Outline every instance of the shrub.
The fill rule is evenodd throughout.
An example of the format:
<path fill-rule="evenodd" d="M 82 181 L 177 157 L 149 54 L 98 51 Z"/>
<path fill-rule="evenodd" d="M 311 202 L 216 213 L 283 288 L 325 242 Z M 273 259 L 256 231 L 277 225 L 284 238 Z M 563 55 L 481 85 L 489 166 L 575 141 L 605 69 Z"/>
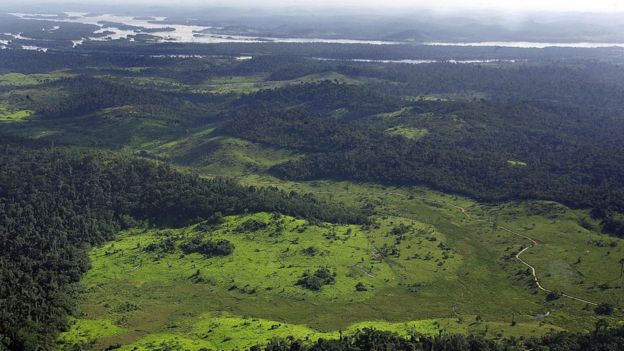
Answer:
<path fill-rule="evenodd" d="M 549 292 L 546 297 L 546 301 L 551 301 L 558 300 L 562 295 L 562 293 L 558 291 L 551 291 L 553 292 Z"/>
<path fill-rule="evenodd" d="M 597 306 L 596 306 L 594 310 L 596 314 L 601 315 L 609 315 L 613 314 L 614 310 L 614 306 L 608 303 L 602 303 Z"/>
<path fill-rule="evenodd" d="M 410 228 L 410 227 L 403 224 L 398 225 L 400 226 L 396 226 L 392 228 L 391 233 L 394 235 L 399 236 L 408 232 Z"/>
<path fill-rule="evenodd" d="M 238 232 L 252 232 L 262 230 L 266 228 L 267 224 L 261 221 L 260 221 L 253 219 L 249 219 L 239 226 L 237 229 Z"/>
<path fill-rule="evenodd" d="M 302 253 L 307 256 L 314 256 L 318 254 L 319 252 L 319 250 L 315 247 L 313 245 L 302 250 Z"/>
<path fill-rule="evenodd" d="M 231 254 L 234 250 L 234 245 L 230 242 L 224 239 L 216 241 L 211 240 L 207 240 L 200 236 L 190 238 L 187 242 L 182 243 L 180 247 L 185 254 L 196 253 L 200 253 L 207 257 L 220 256 L 226 256 Z"/>
<path fill-rule="evenodd" d="M 164 237 L 157 241 L 149 244 L 145 246 L 144 251 L 148 252 L 152 252 L 171 253 L 175 252 L 175 239 L 171 237 Z"/>
<path fill-rule="evenodd" d="M 324 285 L 334 284 L 335 282 L 336 273 L 331 271 L 328 267 L 321 267 L 313 273 L 306 271 L 302 276 L 297 282 L 297 284 L 307 289 L 315 291 L 319 291 Z"/>

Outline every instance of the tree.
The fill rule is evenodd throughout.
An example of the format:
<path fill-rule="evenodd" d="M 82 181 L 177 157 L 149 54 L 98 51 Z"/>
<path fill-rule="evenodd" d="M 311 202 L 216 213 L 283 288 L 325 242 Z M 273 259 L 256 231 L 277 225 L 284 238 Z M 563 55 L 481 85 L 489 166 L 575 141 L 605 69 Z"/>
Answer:
<path fill-rule="evenodd" d="M 597 315 L 609 315 L 613 314 L 614 310 L 614 306 L 608 303 L 602 303 L 597 306 L 596 306 L 594 310 Z"/>
<path fill-rule="evenodd" d="M 551 301 L 558 300 L 560 297 L 561 299 L 562 293 L 559 291 L 555 290 L 550 292 L 546 295 L 546 301 Z"/>
<path fill-rule="evenodd" d="M 335 284 L 336 273 L 331 271 L 328 267 L 321 267 L 313 273 L 306 271 L 302 276 L 297 282 L 297 285 L 299 285 L 310 290 L 317 291 L 321 289 L 325 285 Z"/>

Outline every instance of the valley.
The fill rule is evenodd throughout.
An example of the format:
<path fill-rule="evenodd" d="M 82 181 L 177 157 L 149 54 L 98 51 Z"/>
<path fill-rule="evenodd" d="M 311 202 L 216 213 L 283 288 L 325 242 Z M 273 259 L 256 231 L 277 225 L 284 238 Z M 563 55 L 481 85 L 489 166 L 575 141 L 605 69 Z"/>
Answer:
<path fill-rule="evenodd" d="M 592 330 L 593 305 L 562 297 L 548 302 L 547 293 L 538 288 L 524 265 L 513 258 L 524 249 L 523 260 L 535 267 L 545 288 L 596 301 L 622 305 L 618 259 L 623 253 L 618 239 L 605 239 L 603 234 L 581 227 L 578 222 L 589 215 L 584 210 L 572 210 L 556 203 L 539 201 L 508 203 L 494 206 L 420 187 L 395 187 L 334 181 L 290 182 L 247 171 L 241 163 L 268 166 L 283 159 L 283 152 L 240 141 L 225 139 L 220 144 L 225 155 L 214 157 L 202 173 L 207 177 L 218 175 L 235 176 L 245 184 L 276 186 L 287 191 L 310 193 L 332 202 L 374 206 L 374 226 L 367 228 L 322 225 L 316 226 L 289 218 L 282 234 L 275 235 L 274 224 L 245 238 L 234 229 L 217 230 L 210 235 L 234 240 L 234 258 L 180 258 L 180 252 L 157 255 L 142 253 L 137 243 L 143 246 L 158 237 L 154 232 L 122 233 L 117 240 L 91 252 L 92 268 L 83 281 L 82 316 L 62 338 L 70 345 L 77 340 L 92 341 L 101 348 L 122 341 L 128 348 L 149 349 L 149 345 L 181 343 L 193 351 L 203 347 L 225 349 L 246 348 L 275 337 L 293 335 L 304 339 L 333 338 L 366 326 L 403 333 L 418 332 L 434 335 L 440 332 L 482 334 L 492 338 L 542 334 L 559 330 Z M 325 265 L 337 270 L 336 284 L 324 287 L 320 292 L 309 292 L 295 284 L 302 272 Z M 124 325 L 113 335 L 101 335 L 101 326 Z M 399 245 L 393 230 L 401 226 L 409 227 Z M 379 254 L 379 249 L 387 246 L 398 248 L 399 253 Z M 517 232 L 539 240 L 540 245 L 533 247 Z M 225 227 L 235 227 L 244 220 L 232 218 L 226 222 Z M 276 221 L 266 214 L 252 217 L 268 223 Z M 303 253 L 312 246 L 321 253 L 310 257 Z M 191 281 L 198 270 L 207 281 Z M 125 303 L 137 305 L 129 311 L 118 310 Z M 182 237 L 194 231 L 191 227 L 178 231 Z M 356 292 L 355 285 L 362 282 L 367 291 Z M 231 335 L 224 332 L 231 328 L 237 331 Z"/>

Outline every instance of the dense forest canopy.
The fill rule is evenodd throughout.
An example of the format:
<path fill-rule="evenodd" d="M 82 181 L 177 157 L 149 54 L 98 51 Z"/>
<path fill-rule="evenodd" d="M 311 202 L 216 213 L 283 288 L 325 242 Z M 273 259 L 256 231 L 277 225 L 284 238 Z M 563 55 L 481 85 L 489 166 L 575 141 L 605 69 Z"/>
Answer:
<path fill-rule="evenodd" d="M 457 91 L 475 90 L 488 92 L 493 98 L 465 101 L 417 101 L 400 104 L 393 98 L 380 95 L 368 100 L 360 96 L 357 101 L 369 101 L 373 109 L 363 102 L 351 107 L 346 101 L 354 101 L 353 90 L 368 90 L 330 82 L 317 83 L 254 94 L 241 99 L 244 109 L 232 113 L 224 127 L 225 131 L 255 141 L 306 152 L 306 157 L 273 167 L 275 174 L 290 179 L 308 179 L 331 178 L 373 181 L 389 184 L 426 184 L 448 191 L 457 192 L 488 201 L 535 198 L 555 200 L 579 207 L 592 207 L 608 221 L 610 210 L 621 211 L 623 205 L 622 148 L 618 138 L 624 126 L 620 117 L 622 88 L 613 83 L 608 89 L 601 83 L 593 83 L 586 78 L 583 92 L 573 86 L 571 79 L 580 79 L 586 72 L 574 70 L 560 72 L 570 75 L 570 80 L 556 84 L 539 68 L 534 77 L 521 70 L 504 69 L 495 76 L 495 70 L 480 67 L 479 80 L 487 89 L 470 86 L 470 80 L 461 80 L 466 86 L 450 81 Z M 427 131 L 427 135 L 417 140 L 384 133 L 397 125 L 401 127 Z M 538 80 L 555 85 L 539 99 L 529 87 Z M 312 92 L 322 90 L 323 106 L 319 108 L 316 93 L 311 93 L 304 102 L 295 93 L 306 89 Z M 464 69 L 470 71 L 475 68 L 460 66 L 448 66 L 443 68 L 461 74 Z M 403 112 L 391 119 L 382 116 L 402 108 Z M 600 97 L 598 106 L 586 99 L 593 94 Z M 502 80 L 513 83 L 513 88 L 506 88 L 498 81 Z M 289 105 L 290 109 L 266 107 L 272 103 L 278 106 Z M 491 85 L 487 86 L 488 74 L 492 74 Z M 421 89 L 413 88 L 413 94 L 423 93 Z M 514 166 L 514 160 L 522 161 L 522 166 Z M 523 83 L 527 88 L 527 93 L 522 92 Z M 545 89 L 548 84 L 536 84 Z M 337 113 L 339 107 L 347 113 Z M 435 65 L 431 70 L 437 73 Z"/>

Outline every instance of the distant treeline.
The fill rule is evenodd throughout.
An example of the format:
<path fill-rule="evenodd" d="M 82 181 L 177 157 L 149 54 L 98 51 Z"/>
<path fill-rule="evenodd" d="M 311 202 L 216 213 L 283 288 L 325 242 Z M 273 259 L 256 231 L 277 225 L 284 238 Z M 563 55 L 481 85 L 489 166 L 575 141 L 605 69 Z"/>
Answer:
<path fill-rule="evenodd" d="M 272 340 L 268 345 L 250 348 L 250 351 L 378 351 L 519 351 L 523 350 L 540 351 L 593 351 L 620 350 L 624 349 L 624 327 L 608 328 L 604 321 L 599 321 L 594 332 L 584 333 L 558 332 L 541 337 L 519 338 L 513 338 L 496 341 L 476 335 L 442 334 L 435 336 L 429 336 L 417 335 L 409 337 L 403 337 L 393 333 L 368 329 L 363 330 L 352 336 L 345 336 L 335 340 L 329 340 L 321 339 L 313 343 L 292 338 Z"/>
<path fill-rule="evenodd" d="M 279 55 L 307 57 L 317 57 L 337 59 L 375 59 L 386 60 L 417 59 L 426 60 L 501 59 L 522 60 L 526 59 L 543 61 L 585 59 L 606 59 L 621 62 L 621 49 L 617 48 L 562 48 L 554 47 L 542 49 L 531 48 L 433 46 L 410 44 L 373 45 L 369 44 L 307 43 L 227 43 L 205 44 L 175 43 L 142 43 L 118 41 L 114 42 L 97 42 L 91 41 L 79 46 L 76 50 L 82 53 L 109 53 L 113 52 L 138 55 Z"/>
<path fill-rule="evenodd" d="M 182 174 L 165 165 L 143 160 L 114 156 L 108 153 L 93 153 L 65 148 L 37 148 L 11 143 L 0 145 L 0 350 L 52 350 L 56 334 L 67 324 L 67 316 L 74 307 L 74 285 L 89 266 L 87 252 L 89 245 L 96 245 L 111 239 L 121 228 L 145 225 L 179 226 L 208 219 L 217 213 L 228 215 L 262 211 L 276 212 L 313 220 L 360 223 L 367 220 L 362 214 L 339 206 L 320 202 L 310 195 L 283 192 L 275 188 L 259 188 L 242 186 L 231 180 L 223 179 L 206 180 L 194 175 Z"/>
<path fill-rule="evenodd" d="M 71 51 L 65 52 L 50 52 L 46 53 L 37 51 L 5 49 L 0 51 L 0 72 L 12 72 L 29 73 L 46 72 L 63 69 L 82 68 L 90 66 L 111 66 L 132 67 L 157 66 L 171 64 L 176 60 L 172 58 L 155 58 L 138 55 L 122 55 L 113 53 L 98 55 L 86 55 Z"/>
<path fill-rule="evenodd" d="M 181 57 L 166 57 L 170 56 L 190 56 L 233 57 L 243 55 L 250 55 L 256 57 L 271 57 L 266 62 L 281 57 L 288 57 L 288 60 L 277 60 L 274 65 L 304 58 L 321 58 L 347 60 L 352 59 L 395 60 L 409 59 L 414 60 L 489 60 L 493 59 L 512 60 L 547 63 L 557 61 L 572 63 L 594 60 L 622 63 L 621 48 L 555 48 L 537 49 L 494 47 L 472 47 L 428 46 L 408 44 L 390 45 L 310 43 L 238 43 L 204 44 L 164 43 L 156 44 L 124 41 L 106 42 L 87 42 L 73 49 L 70 40 L 51 41 L 47 39 L 15 43 L 21 45 L 39 45 L 50 49 L 47 53 L 16 49 L 0 50 L 0 70 L 20 72 L 41 72 L 64 68 L 74 68 L 78 66 L 98 66 L 113 65 L 130 67 L 157 66 L 181 61 Z M 51 34 L 56 32 L 45 32 Z"/>

